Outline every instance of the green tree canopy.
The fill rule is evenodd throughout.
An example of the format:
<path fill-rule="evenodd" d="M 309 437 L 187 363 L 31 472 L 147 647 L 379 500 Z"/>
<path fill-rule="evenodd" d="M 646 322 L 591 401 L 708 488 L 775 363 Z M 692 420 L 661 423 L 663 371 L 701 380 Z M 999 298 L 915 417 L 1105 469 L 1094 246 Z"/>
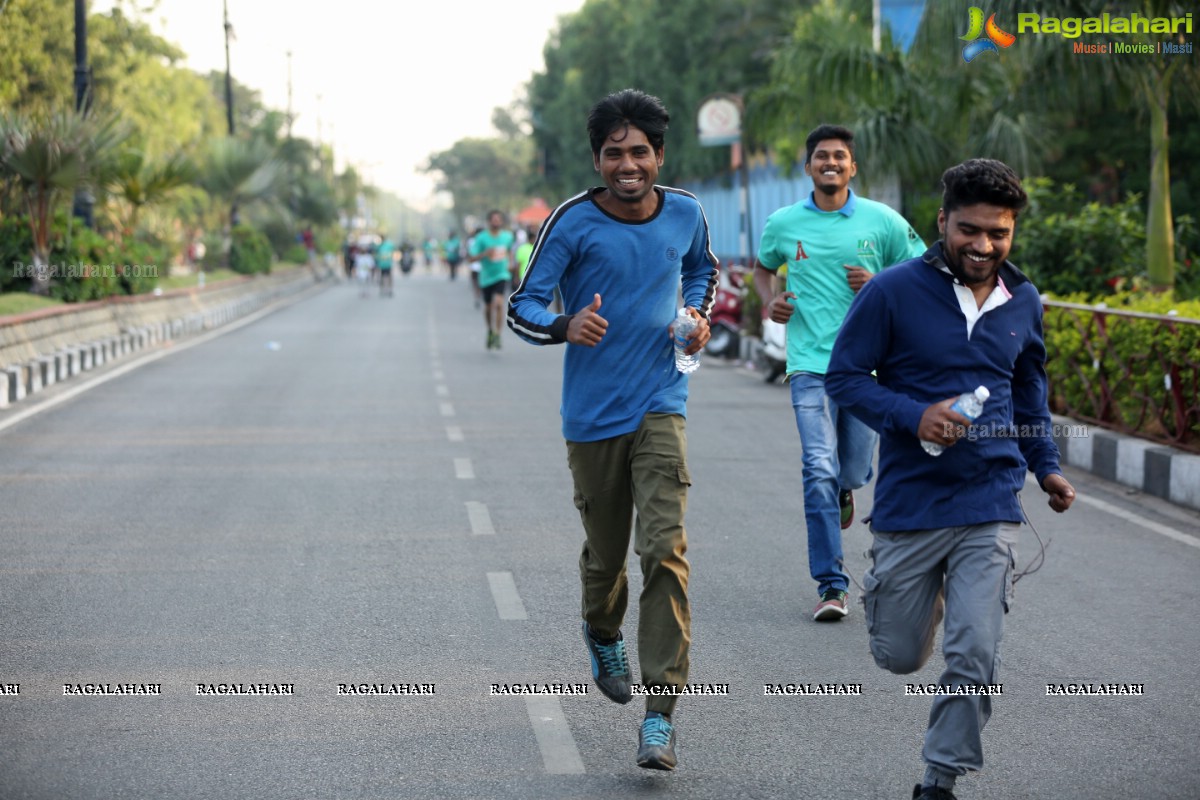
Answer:
<path fill-rule="evenodd" d="M 441 174 L 437 189 L 451 194 L 456 215 L 461 219 L 470 216 L 482 219 L 489 209 L 497 208 L 509 213 L 519 209 L 527 197 L 524 191 L 532 153 L 530 143 L 526 138 L 517 140 L 468 138 L 457 141 L 449 150 L 431 154 L 424 171 Z"/>
<path fill-rule="evenodd" d="M 532 78 L 528 92 L 534 139 L 542 170 L 546 196 L 564 198 L 596 183 L 586 131 L 586 116 L 591 106 L 606 94 L 633 86 L 661 98 L 673 117 L 667 136 L 667 155 L 660 179 L 664 183 L 711 176 L 724 170 L 729 162 L 727 149 L 700 147 L 695 133 L 695 117 L 702 99 L 716 92 L 746 93 L 766 78 L 766 54 L 797 8 L 796 0 L 588 0 L 578 13 L 565 16 L 544 48 L 545 70 Z"/>

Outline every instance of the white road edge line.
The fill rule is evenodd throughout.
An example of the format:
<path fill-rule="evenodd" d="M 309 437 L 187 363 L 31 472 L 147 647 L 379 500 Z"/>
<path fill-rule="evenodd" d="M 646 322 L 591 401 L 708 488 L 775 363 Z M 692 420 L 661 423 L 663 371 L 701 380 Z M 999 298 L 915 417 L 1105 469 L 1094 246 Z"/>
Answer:
<path fill-rule="evenodd" d="M 542 757 L 545 769 L 548 774 L 563 775 L 572 775 L 584 774 L 585 770 L 577 746 L 568 726 L 559 700 L 555 697 L 526 696 L 525 700 L 528 714 Z"/>
<path fill-rule="evenodd" d="M 171 345 L 159 345 L 160 350 L 146 355 L 69 389 L 28 408 L 22 410 L 0 422 L 0 432 L 36 415 L 70 400 L 91 389 L 122 376 L 134 370 L 172 354 L 184 351 L 246 326 L 292 303 L 305 299 L 307 295 L 317 293 L 312 289 L 301 291 L 300 297 L 290 296 L 282 299 L 241 319 L 233 321 L 200 336 L 180 342 L 171 339 Z M 322 284 L 317 284 L 322 289 L 327 288 Z"/>
<path fill-rule="evenodd" d="M 1184 544 L 1200 549 L 1200 538 L 1179 531 L 1173 528 L 1146 518 L 1118 506 L 1077 491 L 1076 501 L 1093 507 L 1099 510 L 1130 522 L 1150 531 Z M 1041 492 L 1036 480 L 1031 474 L 1027 476 L 1027 486 Z"/>
<path fill-rule="evenodd" d="M 455 458 L 454 463 L 456 478 L 462 480 L 473 480 L 475 476 L 471 458 Z"/>
<path fill-rule="evenodd" d="M 480 502 L 474 501 L 466 501 L 466 505 L 472 531 L 473 535 L 494 535 L 495 531 L 486 505 Z"/>
<path fill-rule="evenodd" d="M 1145 518 L 1133 512 L 1128 511 L 1120 507 L 1089 496 L 1077 494 L 1076 500 L 1085 504 L 1138 525 L 1146 529 L 1186 545 L 1200 549 L 1200 538 L 1195 537 L 1178 531 L 1173 528 Z"/>
<path fill-rule="evenodd" d="M 505 620 L 527 620 L 528 616 L 515 584 L 513 572 L 488 572 L 487 577 L 489 585 L 500 619 Z"/>

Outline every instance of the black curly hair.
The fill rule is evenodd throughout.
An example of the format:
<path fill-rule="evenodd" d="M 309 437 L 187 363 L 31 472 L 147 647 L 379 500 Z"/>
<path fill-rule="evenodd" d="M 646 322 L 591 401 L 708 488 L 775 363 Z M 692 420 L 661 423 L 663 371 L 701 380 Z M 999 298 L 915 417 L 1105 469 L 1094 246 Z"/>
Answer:
<path fill-rule="evenodd" d="M 816 147 L 821 141 L 830 140 L 839 140 L 844 143 L 853 161 L 855 152 L 854 135 L 852 131 L 844 126 L 829 124 L 822 124 L 810 132 L 806 140 L 805 164 L 809 164 Z"/>
<path fill-rule="evenodd" d="M 1015 171 L 1001 161 L 984 158 L 977 158 L 968 160 L 945 171 L 942 177 L 943 193 L 942 208 L 945 213 L 967 206 L 983 203 L 1010 209 L 1015 217 L 1027 206 L 1028 198 Z"/>
<path fill-rule="evenodd" d="M 635 89 L 626 89 L 606 96 L 590 110 L 587 125 L 591 147 L 594 154 L 598 155 L 606 139 L 619 128 L 636 127 L 642 131 L 653 149 L 657 152 L 662 151 L 670 116 L 660 99 Z"/>

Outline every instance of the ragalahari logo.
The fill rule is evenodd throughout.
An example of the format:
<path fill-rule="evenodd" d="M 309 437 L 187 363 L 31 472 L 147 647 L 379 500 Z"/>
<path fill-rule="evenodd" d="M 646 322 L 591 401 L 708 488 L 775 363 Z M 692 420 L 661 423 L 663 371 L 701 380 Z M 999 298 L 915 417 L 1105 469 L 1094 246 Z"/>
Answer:
<path fill-rule="evenodd" d="M 963 49 L 963 57 L 965 62 L 969 63 L 976 57 L 984 52 L 993 51 L 998 52 L 998 48 L 1007 48 L 1015 42 L 1016 37 L 1000 29 L 995 23 L 995 14 L 989 15 L 985 25 L 983 10 L 977 7 L 970 7 L 969 12 L 969 32 L 959 39 L 969 42 Z M 986 39 L 980 39 L 981 34 L 986 34 Z"/>

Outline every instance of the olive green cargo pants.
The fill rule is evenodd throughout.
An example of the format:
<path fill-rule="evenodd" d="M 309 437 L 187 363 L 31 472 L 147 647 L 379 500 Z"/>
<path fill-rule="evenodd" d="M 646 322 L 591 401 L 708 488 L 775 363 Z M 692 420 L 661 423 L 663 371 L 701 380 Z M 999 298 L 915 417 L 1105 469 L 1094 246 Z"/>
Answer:
<path fill-rule="evenodd" d="M 684 520 L 687 489 L 691 482 L 686 463 L 685 419 L 674 414 L 647 414 L 636 432 L 596 442 L 567 442 L 568 462 L 575 482 L 574 502 L 580 513 L 586 537 L 580 560 L 583 618 L 600 638 L 614 638 L 624 621 L 628 600 L 626 562 L 632 527 L 635 551 L 640 557 L 643 585 L 639 603 L 638 658 L 644 687 L 684 687 L 689 674 L 690 614 L 687 592 L 690 565 L 684 556 L 687 548 Z M 674 710 L 676 695 L 647 695 L 646 710 L 670 714 Z"/>

